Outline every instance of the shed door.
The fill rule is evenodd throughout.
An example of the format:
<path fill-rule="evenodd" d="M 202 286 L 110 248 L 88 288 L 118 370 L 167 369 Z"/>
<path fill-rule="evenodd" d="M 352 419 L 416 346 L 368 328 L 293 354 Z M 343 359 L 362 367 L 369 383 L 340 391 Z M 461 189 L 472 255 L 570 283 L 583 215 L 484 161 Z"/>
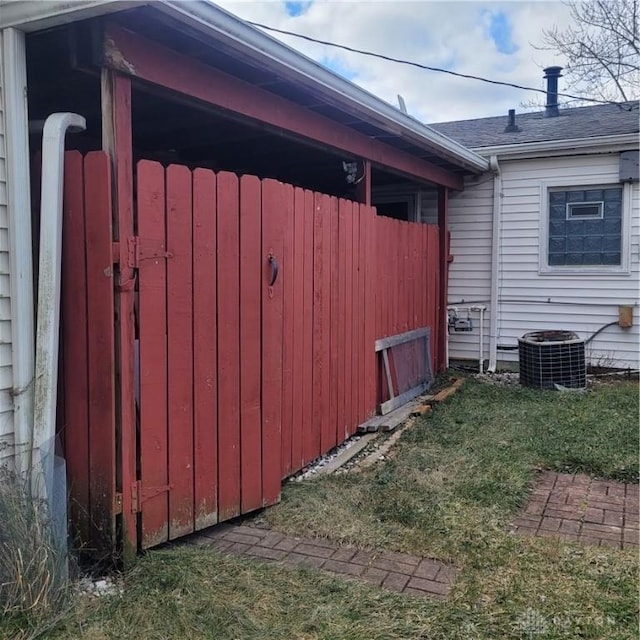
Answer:
<path fill-rule="evenodd" d="M 258 178 L 173 165 L 166 168 L 156 162 L 142 161 L 137 166 L 137 237 L 130 239 L 130 252 L 138 268 L 136 316 L 137 396 L 139 450 L 136 500 L 140 518 L 140 546 L 144 549 L 278 501 L 280 493 L 281 470 L 280 435 L 282 386 L 282 271 L 284 210 L 283 199 L 287 185 Z"/>

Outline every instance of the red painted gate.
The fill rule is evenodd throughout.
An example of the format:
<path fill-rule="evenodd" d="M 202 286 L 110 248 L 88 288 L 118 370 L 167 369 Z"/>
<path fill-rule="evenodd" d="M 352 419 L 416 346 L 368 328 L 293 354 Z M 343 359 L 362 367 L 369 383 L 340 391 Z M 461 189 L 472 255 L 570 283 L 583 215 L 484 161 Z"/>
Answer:
<path fill-rule="evenodd" d="M 257 177 L 141 161 L 136 168 L 135 235 L 127 235 L 120 227 L 117 247 L 111 244 L 108 156 L 94 153 L 85 159 L 68 153 L 65 210 L 64 370 L 64 408 L 69 471 L 80 529 L 96 521 L 113 540 L 115 515 L 123 508 L 123 522 L 135 524 L 122 534 L 144 549 L 278 501 L 282 480 L 348 438 L 375 410 L 378 399 L 375 339 L 425 326 L 438 330 L 438 228 L 377 217 L 373 208 Z M 127 267 L 135 277 L 113 286 L 111 263 L 123 260 L 122 243 Z M 136 372 L 133 388 L 120 388 L 115 363 Z M 136 429 L 125 428 L 127 397 L 135 398 Z M 134 319 L 114 316 L 132 291 Z M 133 321 L 132 344 L 123 344 L 118 323 Z M 136 451 L 135 468 L 128 463 L 125 451 Z M 71 249 L 79 243 L 85 247 L 79 254 Z M 130 508 L 121 497 L 130 491 Z M 87 416 L 95 418 L 86 434 Z M 136 362 L 122 361 L 131 352 Z M 90 375 L 74 377 L 77 370 Z"/>

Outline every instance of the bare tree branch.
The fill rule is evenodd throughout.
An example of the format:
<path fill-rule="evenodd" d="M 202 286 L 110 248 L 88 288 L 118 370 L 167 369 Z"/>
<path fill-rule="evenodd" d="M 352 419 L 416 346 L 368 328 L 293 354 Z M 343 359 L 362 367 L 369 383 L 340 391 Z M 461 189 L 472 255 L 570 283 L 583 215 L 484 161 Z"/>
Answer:
<path fill-rule="evenodd" d="M 596 96 L 609 100 L 622 101 L 637 99 L 640 95 L 640 41 L 638 20 L 640 0 L 566 0 L 573 24 L 564 29 L 554 27 L 543 32 L 542 45 L 535 46 L 538 50 L 553 51 L 565 58 L 565 77 L 573 92 L 588 98 Z"/>

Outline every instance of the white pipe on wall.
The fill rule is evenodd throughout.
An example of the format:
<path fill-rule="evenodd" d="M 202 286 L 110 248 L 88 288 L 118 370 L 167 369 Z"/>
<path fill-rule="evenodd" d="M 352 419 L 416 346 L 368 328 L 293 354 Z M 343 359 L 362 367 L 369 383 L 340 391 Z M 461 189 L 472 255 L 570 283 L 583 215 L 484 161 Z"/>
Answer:
<path fill-rule="evenodd" d="M 42 173 L 37 319 L 36 340 L 35 385 L 33 447 L 32 492 L 46 501 L 53 495 L 58 359 L 60 302 L 64 160 L 64 141 L 67 130 L 85 130 L 86 122 L 82 116 L 72 113 L 55 113 L 48 117 L 44 126 L 42 149 Z"/>
<path fill-rule="evenodd" d="M 11 28 L 0 31 L 5 121 L 9 250 L 10 269 L 9 278 L 10 285 L 12 369 L 12 384 L 15 455 L 15 469 L 22 479 L 28 480 L 31 461 L 33 418 L 34 368 L 34 328 L 32 247 L 28 127 L 25 34 L 21 31 Z"/>
<path fill-rule="evenodd" d="M 484 373 L 484 315 L 486 310 L 486 306 L 476 306 L 474 307 L 469 307 L 469 311 L 475 311 L 479 312 L 479 373 Z"/>
<path fill-rule="evenodd" d="M 500 277 L 499 271 L 500 267 L 501 237 L 500 231 L 502 212 L 502 182 L 498 156 L 492 155 L 490 159 L 490 166 L 494 174 L 492 230 L 490 305 L 490 329 L 489 359 L 488 372 L 495 372 L 497 365 L 498 320 L 499 311 L 498 304 Z"/>

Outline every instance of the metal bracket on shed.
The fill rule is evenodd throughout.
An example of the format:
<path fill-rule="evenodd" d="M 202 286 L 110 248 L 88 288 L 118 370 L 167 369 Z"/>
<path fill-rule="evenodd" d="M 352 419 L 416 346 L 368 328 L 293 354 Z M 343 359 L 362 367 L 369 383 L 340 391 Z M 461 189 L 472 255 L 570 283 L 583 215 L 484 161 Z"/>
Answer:
<path fill-rule="evenodd" d="M 137 236 L 127 237 L 127 267 L 137 269 L 140 265 L 143 260 L 166 259 L 173 257 L 171 252 L 166 251 L 164 242 L 161 240 L 146 238 L 141 238 Z"/>
<path fill-rule="evenodd" d="M 169 492 L 174 486 L 170 484 L 153 487 L 142 487 L 142 483 L 138 480 L 131 485 L 131 509 L 132 513 L 137 513 L 142 511 L 142 503 L 160 494 Z"/>

